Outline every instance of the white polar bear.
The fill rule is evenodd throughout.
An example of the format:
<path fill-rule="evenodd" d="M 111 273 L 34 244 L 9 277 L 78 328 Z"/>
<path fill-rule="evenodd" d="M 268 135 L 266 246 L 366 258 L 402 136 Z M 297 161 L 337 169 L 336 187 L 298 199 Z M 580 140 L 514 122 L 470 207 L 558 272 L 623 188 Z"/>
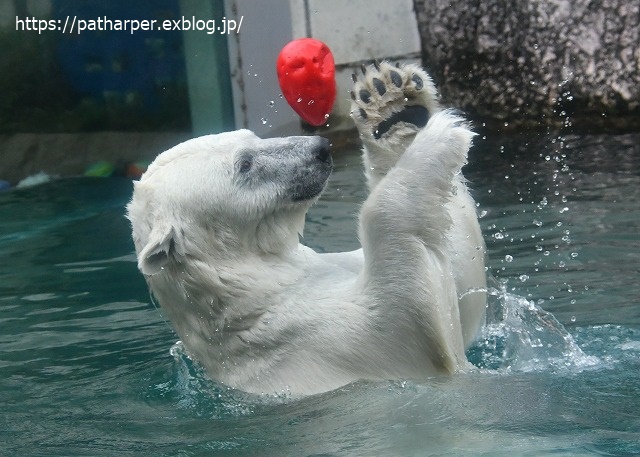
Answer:
<path fill-rule="evenodd" d="M 364 144 L 364 161 L 371 192 L 362 207 L 359 220 L 362 249 L 353 252 L 320 254 L 298 243 L 307 211 L 323 190 L 332 169 L 328 140 L 318 137 L 293 137 L 263 140 L 244 130 L 192 139 L 159 155 L 136 186 L 128 208 L 140 271 L 190 354 L 205 367 L 211 378 L 232 387 L 254 393 L 312 394 L 327 391 L 359 379 L 422 379 L 441 373 L 447 374 L 467 369 L 465 350 L 482 324 L 486 299 L 483 243 L 472 200 L 460 173 L 473 135 L 458 116 L 439 108 L 435 89 L 428 75 L 415 65 L 397 67 L 375 63 L 354 86 L 352 113 Z"/>

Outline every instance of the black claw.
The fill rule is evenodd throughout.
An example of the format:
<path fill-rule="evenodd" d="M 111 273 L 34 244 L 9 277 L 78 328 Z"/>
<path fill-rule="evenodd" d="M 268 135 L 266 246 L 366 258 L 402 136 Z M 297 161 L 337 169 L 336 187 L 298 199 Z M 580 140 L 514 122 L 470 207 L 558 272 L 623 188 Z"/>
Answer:
<path fill-rule="evenodd" d="M 400 63 L 398 62 L 395 63 L 396 68 L 400 68 Z"/>
<path fill-rule="evenodd" d="M 364 64 L 363 65 L 362 63 L 360 68 L 363 75 L 366 75 L 366 68 Z"/>
<path fill-rule="evenodd" d="M 392 82 L 396 87 L 400 88 L 402 85 L 402 78 L 399 73 L 393 70 L 390 70 L 389 75 L 390 73 L 390 78 Z"/>
<path fill-rule="evenodd" d="M 380 71 L 380 63 L 376 58 L 373 63 L 374 66 L 377 71 Z"/>
<path fill-rule="evenodd" d="M 411 78 L 414 82 L 417 90 L 421 90 L 423 87 L 423 80 L 418 75 L 414 74 Z"/>
<path fill-rule="evenodd" d="M 355 84 L 357 81 L 357 77 L 356 73 L 352 73 L 352 79 Z"/>
<path fill-rule="evenodd" d="M 368 103 L 370 102 L 370 96 L 371 96 L 370 92 L 364 89 L 362 89 L 359 93 L 360 98 L 363 102 Z"/>
<path fill-rule="evenodd" d="M 360 116 L 364 119 L 367 119 L 368 118 L 367 114 L 363 109 L 359 109 Z"/>
<path fill-rule="evenodd" d="M 386 93 L 386 89 L 385 85 L 383 81 L 377 78 L 373 78 L 373 84 L 377 91 L 381 96 L 385 94 Z"/>
<path fill-rule="evenodd" d="M 350 91 L 350 93 L 351 99 L 355 101 L 356 100 L 356 96 L 354 92 L 355 91 Z"/>

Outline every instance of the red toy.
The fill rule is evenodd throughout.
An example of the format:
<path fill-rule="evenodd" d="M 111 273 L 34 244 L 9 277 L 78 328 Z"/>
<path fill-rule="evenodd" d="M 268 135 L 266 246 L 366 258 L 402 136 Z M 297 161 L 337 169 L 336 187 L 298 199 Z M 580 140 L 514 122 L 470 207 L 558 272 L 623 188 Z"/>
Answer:
<path fill-rule="evenodd" d="M 307 122 L 315 126 L 319 126 L 325 123 L 332 108 L 336 97 L 335 68 L 333 55 L 327 45 L 318 40 L 311 38 L 303 38 L 289 42 L 281 51 L 277 59 L 276 67 L 279 83 L 285 98 L 289 104 L 299 116 Z"/>

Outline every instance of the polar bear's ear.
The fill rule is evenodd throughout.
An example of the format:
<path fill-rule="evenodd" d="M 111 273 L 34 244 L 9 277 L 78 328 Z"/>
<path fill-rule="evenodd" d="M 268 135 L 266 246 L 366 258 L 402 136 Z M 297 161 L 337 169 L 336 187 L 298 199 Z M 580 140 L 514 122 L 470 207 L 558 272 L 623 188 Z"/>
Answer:
<path fill-rule="evenodd" d="M 175 233 L 172 227 L 165 226 L 161 228 L 155 227 L 151 232 L 147 243 L 140 252 L 138 256 L 138 269 L 145 275 L 153 275 L 159 273 L 164 266 L 169 262 L 170 256 L 175 249 Z"/>

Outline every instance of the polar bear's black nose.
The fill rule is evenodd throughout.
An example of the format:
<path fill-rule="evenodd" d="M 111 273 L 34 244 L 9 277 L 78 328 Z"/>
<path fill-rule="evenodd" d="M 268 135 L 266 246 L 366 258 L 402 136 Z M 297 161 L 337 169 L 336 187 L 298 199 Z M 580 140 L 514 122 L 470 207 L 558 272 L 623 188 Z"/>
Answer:
<path fill-rule="evenodd" d="M 314 143 L 314 152 L 316 159 L 327 163 L 331 161 L 330 150 L 330 144 L 329 140 L 323 137 L 315 137 L 318 139 Z"/>

